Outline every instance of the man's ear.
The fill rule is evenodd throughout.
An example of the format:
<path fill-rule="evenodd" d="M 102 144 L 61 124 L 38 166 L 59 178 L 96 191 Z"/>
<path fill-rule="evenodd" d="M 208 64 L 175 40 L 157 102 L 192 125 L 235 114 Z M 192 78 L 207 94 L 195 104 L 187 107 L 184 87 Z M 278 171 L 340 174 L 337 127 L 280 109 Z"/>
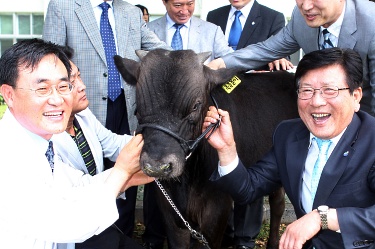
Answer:
<path fill-rule="evenodd" d="M 14 90 L 10 85 L 4 84 L 0 87 L 0 93 L 3 97 L 4 100 L 9 108 L 12 107 L 13 102 L 14 98 Z"/>

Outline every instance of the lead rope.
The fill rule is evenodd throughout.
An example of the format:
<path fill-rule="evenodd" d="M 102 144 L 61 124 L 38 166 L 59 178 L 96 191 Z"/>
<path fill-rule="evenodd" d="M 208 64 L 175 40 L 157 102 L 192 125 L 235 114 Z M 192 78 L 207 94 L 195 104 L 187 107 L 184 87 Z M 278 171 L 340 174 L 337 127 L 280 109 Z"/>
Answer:
<path fill-rule="evenodd" d="M 202 234 L 191 228 L 190 224 L 185 220 L 180 212 L 164 188 L 159 181 L 160 180 L 155 179 L 155 182 L 174 210 L 181 219 L 185 225 L 189 230 L 192 237 L 200 242 L 204 246 L 209 249 L 211 249 L 209 246 L 207 241 L 203 235 L 204 234 Z"/>

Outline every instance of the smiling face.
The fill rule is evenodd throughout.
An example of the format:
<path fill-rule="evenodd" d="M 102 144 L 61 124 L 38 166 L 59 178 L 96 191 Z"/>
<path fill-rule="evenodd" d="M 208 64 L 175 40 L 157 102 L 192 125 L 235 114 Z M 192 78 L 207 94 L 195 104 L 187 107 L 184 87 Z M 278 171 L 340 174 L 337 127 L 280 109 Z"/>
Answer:
<path fill-rule="evenodd" d="M 229 0 L 230 4 L 237 9 L 241 9 L 249 3 L 252 1 L 250 0 Z"/>
<path fill-rule="evenodd" d="M 354 90 L 353 94 L 350 94 L 349 90 L 341 90 L 337 97 L 328 99 L 322 97 L 319 91 L 316 91 L 311 99 L 304 100 L 298 99 L 298 110 L 301 118 L 311 133 L 319 138 L 326 139 L 330 139 L 340 134 L 349 124 L 353 118 L 353 114 L 359 110 L 359 102 L 362 96 L 362 88 L 358 88 Z M 339 88 L 344 88 L 348 87 L 346 80 L 345 73 L 341 66 L 337 65 L 333 65 L 311 70 L 301 77 L 299 87 L 311 87 L 315 89 L 319 89 L 323 86 L 336 86 Z"/>
<path fill-rule="evenodd" d="M 34 70 L 20 66 L 18 70 L 19 74 L 16 83 L 16 88 L 12 88 L 10 85 L 2 84 L 2 92 L 10 110 L 19 123 L 24 127 L 34 133 L 48 140 L 53 134 L 63 132 L 66 128 L 71 111 L 72 103 L 72 94 L 60 95 L 54 87 L 51 95 L 43 97 L 38 96 L 34 91 L 29 90 L 43 87 L 55 86 L 62 82 L 69 82 L 68 73 L 66 68 L 62 62 L 54 55 L 50 54 L 42 58 Z"/>
<path fill-rule="evenodd" d="M 300 11 L 306 22 L 309 27 L 318 27 L 322 26 L 326 28 L 335 22 L 340 16 L 342 12 L 345 5 L 345 0 L 296 0 L 296 3 Z"/>
<path fill-rule="evenodd" d="M 195 0 L 163 0 L 163 2 L 166 8 L 167 12 L 169 16 L 175 23 L 179 24 L 183 24 L 187 23 L 193 14 L 194 13 L 195 5 Z"/>
<path fill-rule="evenodd" d="M 82 80 L 80 76 L 80 72 L 78 68 L 75 64 L 71 62 L 72 69 L 71 71 L 71 75 L 70 79 L 72 84 L 74 87 L 72 92 L 73 98 L 72 112 L 72 116 L 88 107 L 89 103 L 88 99 L 87 99 L 85 91 L 86 87 Z"/>

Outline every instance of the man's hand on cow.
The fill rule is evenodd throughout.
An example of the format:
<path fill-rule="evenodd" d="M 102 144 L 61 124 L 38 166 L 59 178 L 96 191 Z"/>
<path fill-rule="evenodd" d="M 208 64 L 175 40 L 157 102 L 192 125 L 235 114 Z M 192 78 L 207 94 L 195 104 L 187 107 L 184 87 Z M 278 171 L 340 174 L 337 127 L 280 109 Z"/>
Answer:
<path fill-rule="evenodd" d="M 137 186 L 149 183 L 155 180 L 155 178 L 147 175 L 142 171 L 141 170 L 132 175 L 124 185 L 121 190 L 121 192 L 123 192 L 128 189 L 128 188 L 133 186 Z"/>
<path fill-rule="evenodd" d="M 214 106 L 210 106 L 206 116 L 204 120 L 203 126 L 202 128 L 204 132 L 210 124 L 218 122 L 219 119 L 221 119 L 221 124 L 213 133 L 209 133 L 206 138 L 211 134 L 211 135 L 208 140 L 211 146 L 215 148 L 218 152 L 220 163 L 221 166 L 225 166 L 232 162 L 237 157 L 236 144 L 235 144 L 233 132 L 229 114 L 228 112 L 220 109 L 218 111 Z"/>
<path fill-rule="evenodd" d="M 115 167 L 123 172 L 126 176 L 129 180 L 131 176 L 137 172 L 140 171 L 140 165 L 139 163 L 141 151 L 144 143 L 143 137 L 141 134 L 137 134 L 139 135 L 134 136 L 124 147 L 121 151 L 116 161 Z"/>
<path fill-rule="evenodd" d="M 226 68 L 226 66 L 224 60 L 220 58 L 216 58 L 218 59 L 215 59 L 208 63 L 207 66 L 211 68 L 212 69 L 216 70 L 222 68 Z"/>
<path fill-rule="evenodd" d="M 272 62 L 268 63 L 268 64 L 270 71 L 279 70 L 289 70 L 293 69 L 294 65 L 288 60 L 284 58 L 278 60 L 276 60 Z"/>
<path fill-rule="evenodd" d="M 321 230 L 321 225 L 320 218 L 319 214 L 317 210 L 313 210 L 313 211 L 309 213 L 298 219 L 289 225 L 287 227 L 280 239 L 279 245 L 279 249 L 296 248 L 294 249 L 302 248 L 305 242 L 310 239 L 315 235 Z"/>

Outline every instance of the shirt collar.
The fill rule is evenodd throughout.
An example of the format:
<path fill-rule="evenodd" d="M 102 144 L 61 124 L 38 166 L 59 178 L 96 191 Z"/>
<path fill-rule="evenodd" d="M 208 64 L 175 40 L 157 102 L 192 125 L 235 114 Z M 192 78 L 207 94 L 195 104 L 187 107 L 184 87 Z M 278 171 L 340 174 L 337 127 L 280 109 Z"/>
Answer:
<path fill-rule="evenodd" d="M 247 19 L 254 3 L 255 1 L 256 0 L 251 0 L 250 2 L 241 9 L 240 10 L 244 18 Z M 231 10 L 230 8 L 229 16 L 230 18 L 234 18 L 234 12 L 238 10 L 237 9 L 231 5 Z"/>
<path fill-rule="evenodd" d="M 101 0 L 90 0 L 91 4 L 93 8 L 99 7 L 100 9 L 99 5 L 105 1 Z M 113 1 L 106 1 L 110 6 L 113 10 Z"/>
<path fill-rule="evenodd" d="M 341 138 L 344 132 L 345 132 L 347 128 L 345 128 L 339 135 L 335 137 L 330 139 L 332 143 L 333 147 L 334 145 L 335 147 Z M 310 146 L 309 147 L 311 146 L 312 141 L 315 137 L 310 131 L 310 144 L 309 142 Z"/>
<path fill-rule="evenodd" d="M 171 17 L 167 14 L 169 13 L 166 13 L 167 29 L 168 30 L 172 28 L 174 29 L 173 25 L 176 23 L 170 18 Z M 190 27 L 191 19 L 191 18 L 183 25 L 186 26 L 188 28 Z"/>

